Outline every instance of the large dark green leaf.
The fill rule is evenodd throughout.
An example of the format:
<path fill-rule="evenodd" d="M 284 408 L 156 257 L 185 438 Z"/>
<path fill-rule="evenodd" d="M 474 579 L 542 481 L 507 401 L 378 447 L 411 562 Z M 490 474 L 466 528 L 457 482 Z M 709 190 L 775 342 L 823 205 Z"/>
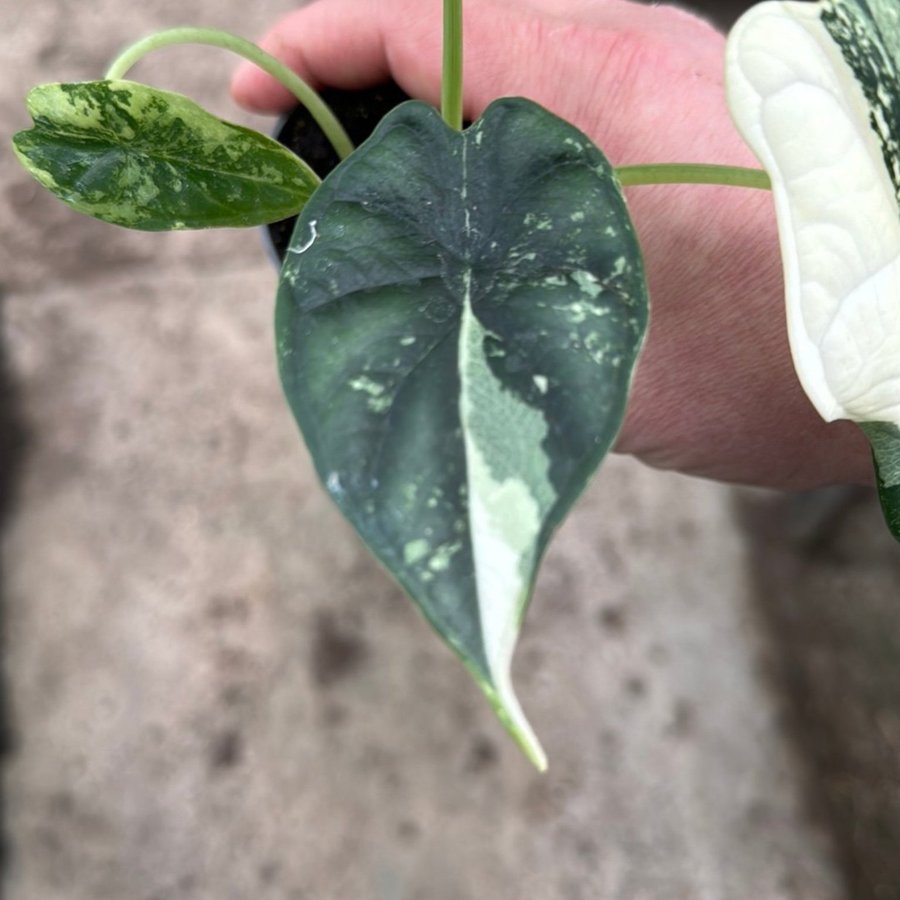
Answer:
<path fill-rule="evenodd" d="M 27 104 L 35 126 L 14 136 L 14 148 L 21 161 L 44 186 L 77 211 L 120 225 L 147 231 L 224 226 L 248 226 L 268 223 L 298 212 L 320 181 L 302 161 L 273 140 L 254 131 L 219 120 L 186 97 L 126 80 L 40 85 L 30 92 Z"/>
<path fill-rule="evenodd" d="M 647 307 L 642 261 L 625 204 L 608 162 L 581 132 L 527 100 L 497 101 L 463 134 L 449 129 L 430 107 L 406 103 L 387 116 L 370 139 L 326 179 L 301 215 L 283 269 L 277 307 L 278 354 L 283 384 L 325 486 L 377 557 L 391 571 L 474 675 L 508 728 L 539 766 L 544 756 L 512 693 L 509 664 L 537 567 L 548 540 L 611 445 L 622 420 L 633 367 L 645 331 Z"/>

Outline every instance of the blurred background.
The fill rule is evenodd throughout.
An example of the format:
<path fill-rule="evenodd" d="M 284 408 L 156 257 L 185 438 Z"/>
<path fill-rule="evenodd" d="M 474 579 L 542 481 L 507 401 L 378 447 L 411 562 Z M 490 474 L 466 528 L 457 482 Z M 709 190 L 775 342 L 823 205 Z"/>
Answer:
<path fill-rule="evenodd" d="M 118 49 L 146 32 L 186 22 L 216 26 L 254 37 L 295 4 L 289 0 L 231 4 L 214 1 L 15 0 L 0 7 L 4 80 L 0 83 L 0 600 L 2 612 L 3 896 L 16 900 L 515 900 L 889 900 L 900 897 L 900 560 L 869 491 L 827 492 L 795 497 L 744 491 L 647 469 L 629 459 L 611 458 L 556 539 L 545 563 L 515 664 L 520 696 L 551 757 L 550 773 L 538 776 L 508 741 L 466 674 L 364 551 L 319 489 L 276 382 L 271 330 L 274 272 L 255 234 L 232 232 L 149 235 L 122 231 L 73 215 L 37 188 L 8 152 L 10 134 L 28 124 L 22 98 L 36 81 L 97 77 Z M 137 77 L 185 92 L 226 117 L 269 130 L 271 122 L 237 113 L 224 89 L 233 62 L 218 51 L 172 49 L 142 63 Z M 727 25 L 744 4 L 697 4 Z"/>

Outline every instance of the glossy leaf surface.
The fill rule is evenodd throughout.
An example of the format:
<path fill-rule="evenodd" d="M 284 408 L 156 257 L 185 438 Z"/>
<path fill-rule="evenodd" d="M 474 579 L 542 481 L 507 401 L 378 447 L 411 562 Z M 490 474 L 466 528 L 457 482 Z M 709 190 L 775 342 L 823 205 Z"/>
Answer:
<path fill-rule="evenodd" d="M 301 160 L 271 139 L 249 129 L 223 122 L 186 97 L 127 80 L 38 85 L 29 93 L 28 108 L 35 126 L 14 136 L 15 153 L 39 182 L 76 210 L 114 224 L 142 230 L 163 230 L 264 224 L 298 212 L 320 181 Z"/>
<path fill-rule="evenodd" d="M 646 328 L 647 304 L 641 256 L 624 203 L 608 162 L 581 132 L 527 100 L 499 100 L 465 133 L 449 129 L 431 107 L 405 103 L 386 117 L 371 138 L 329 176 L 301 214 L 283 269 L 277 307 L 278 356 L 283 383 L 324 485 L 363 538 L 468 667 L 511 732 L 539 767 L 545 759 L 513 693 L 509 674 L 512 654 L 538 564 L 549 539 L 610 446 L 622 422 L 633 366 Z"/>

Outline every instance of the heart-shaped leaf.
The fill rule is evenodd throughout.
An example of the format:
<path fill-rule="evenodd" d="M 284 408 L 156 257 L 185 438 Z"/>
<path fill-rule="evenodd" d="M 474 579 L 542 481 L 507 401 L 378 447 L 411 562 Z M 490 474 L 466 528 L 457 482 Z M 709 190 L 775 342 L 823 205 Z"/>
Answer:
<path fill-rule="evenodd" d="M 631 375 L 647 322 L 647 300 L 640 252 L 621 193 L 606 159 L 582 133 L 528 100 L 497 100 L 465 133 L 451 130 L 429 106 L 408 102 L 387 115 L 370 139 L 328 177 L 301 214 L 283 268 L 277 306 L 277 347 L 283 385 L 324 484 L 363 539 L 467 665 L 511 733 L 540 767 L 545 759 L 513 693 L 510 660 L 546 543 L 613 442 L 622 421 Z"/>
<path fill-rule="evenodd" d="M 900 423 L 900 95 L 900 7 L 895 0 L 827 0 L 821 3 L 769 2 L 754 6 L 736 25 L 728 40 L 728 95 L 734 120 L 772 179 L 785 272 L 788 325 L 796 371 L 811 400 L 825 420 L 845 419 L 874 425 L 879 440 L 873 446 L 877 459 L 888 459 L 887 444 Z M 900 519 L 900 506 L 891 511 L 896 491 L 881 490 L 887 519 Z"/>
<path fill-rule="evenodd" d="M 28 108 L 35 126 L 14 136 L 14 148 L 20 160 L 43 185 L 76 210 L 117 225 L 151 231 L 175 229 L 261 225 L 297 213 L 320 182 L 306 164 L 275 141 L 252 130 L 221 121 L 184 96 L 125 80 L 39 85 L 28 94 Z"/>

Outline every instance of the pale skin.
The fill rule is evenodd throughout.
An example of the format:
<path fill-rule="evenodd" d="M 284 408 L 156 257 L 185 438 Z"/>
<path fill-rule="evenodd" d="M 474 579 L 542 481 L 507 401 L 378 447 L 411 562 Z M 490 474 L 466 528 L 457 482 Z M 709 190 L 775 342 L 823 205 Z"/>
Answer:
<path fill-rule="evenodd" d="M 628 413 L 616 449 L 656 466 L 725 481 L 788 489 L 802 489 L 842 482 L 872 482 L 868 444 L 853 424 L 822 422 L 799 387 L 791 362 L 784 317 L 781 267 L 772 201 L 767 191 L 713 186 L 666 185 L 628 188 L 626 194 L 644 251 L 652 304 L 650 332 L 638 366 Z M 733 127 L 725 104 L 723 84 L 724 37 L 708 24 L 672 6 L 649 7 L 622 0 L 467 0 L 465 11 L 465 116 L 473 120 L 497 96 L 526 95 L 584 130 L 616 165 L 682 162 L 759 166 Z M 319 0 L 284 17 L 260 44 L 315 85 L 357 89 L 392 77 L 412 96 L 439 105 L 441 72 L 441 3 L 418 0 Z M 293 106 L 294 99 L 269 77 L 246 63 L 232 82 L 235 99 L 252 110 L 274 112 Z"/>

